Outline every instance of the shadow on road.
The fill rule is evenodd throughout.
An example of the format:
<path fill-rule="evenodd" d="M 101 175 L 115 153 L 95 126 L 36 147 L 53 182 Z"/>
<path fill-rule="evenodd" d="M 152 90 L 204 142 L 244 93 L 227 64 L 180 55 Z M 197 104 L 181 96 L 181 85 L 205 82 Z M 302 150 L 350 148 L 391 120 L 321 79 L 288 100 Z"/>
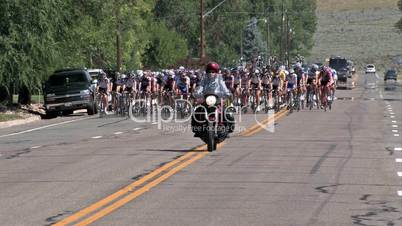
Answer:
<path fill-rule="evenodd" d="M 204 152 L 207 150 L 203 150 L 187 149 L 147 149 L 145 151 L 163 152 L 173 152 L 180 153 L 197 152 Z"/>

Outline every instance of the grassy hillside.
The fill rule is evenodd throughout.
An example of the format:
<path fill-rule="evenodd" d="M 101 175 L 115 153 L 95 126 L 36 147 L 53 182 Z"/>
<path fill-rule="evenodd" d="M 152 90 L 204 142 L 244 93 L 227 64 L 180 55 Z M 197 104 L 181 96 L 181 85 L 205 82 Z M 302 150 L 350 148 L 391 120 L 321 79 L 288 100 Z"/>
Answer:
<path fill-rule="evenodd" d="M 387 68 L 394 65 L 398 59 L 402 60 L 402 35 L 394 28 L 394 24 L 400 19 L 401 15 L 397 8 L 397 0 L 317 0 L 318 6 L 317 10 L 318 22 L 317 31 L 314 38 L 315 43 L 310 60 L 322 60 L 332 55 L 339 55 L 352 58 L 355 62 L 360 70 L 368 63 L 375 63 L 378 68 Z"/>

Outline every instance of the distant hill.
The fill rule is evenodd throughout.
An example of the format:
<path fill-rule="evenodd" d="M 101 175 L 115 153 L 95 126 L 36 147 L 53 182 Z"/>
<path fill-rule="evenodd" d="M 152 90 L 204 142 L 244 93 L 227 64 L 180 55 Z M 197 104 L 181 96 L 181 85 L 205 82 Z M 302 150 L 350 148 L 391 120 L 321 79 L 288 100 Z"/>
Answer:
<path fill-rule="evenodd" d="M 374 63 L 380 69 L 396 66 L 397 62 L 402 63 L 402 34 L 395 29 L 394 24 L 401 18 L 401 14 L 397 7 L 397 0 L 317 0 L 317 10 L 318 22 L 317 31 L 314 37 L 315 42 L 310 60 L 314 61 L 319 60 L 323 60 L 332 55 L 339 55 L 348 57 L 355 61 L 358 70 L 362 70 L 365 65 L 369 63 Z"/>

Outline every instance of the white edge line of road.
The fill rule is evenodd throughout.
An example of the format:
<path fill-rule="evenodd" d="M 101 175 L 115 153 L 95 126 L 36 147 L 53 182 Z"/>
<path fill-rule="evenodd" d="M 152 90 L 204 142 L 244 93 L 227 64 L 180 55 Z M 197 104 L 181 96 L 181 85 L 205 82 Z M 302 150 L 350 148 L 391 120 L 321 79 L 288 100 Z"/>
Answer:
<path fill-rule="evenodd" d="M 37 149 L 41 147 L 42 146 L 35 146 L 31 147 L 31 149 Z"/>
<path fill-rule="evenodd" d="M 47 128 L 56 126 L 61 125 L 68 124 L 74 122 L 80 121 L 88 119 L 89 118 L 80 118 L 82 119 L 78 119 L 67 121 L 62 122 L 48 125 L 31 129 L 26 130 L 9 134 L 1 135 L 0 138 L 12 136 L 18 135 L 35 131 L 40 130 Z"/>
<path fill-rule="evenodd" d="M 132 130 L 136 131 L 142 129 L 140 128 L 135 128 Z"/>
<path fill-rule="evenodd" d="M 397 121 L 392 121 L 392 123 L 397 123 Z"/>
<path fill-rule="evenodd" d="M 394 160 L 398 163 L 402 163 L 402 159 L 398 158 Z"/>
<path fill-rule="evenodd" d="M 402 190 L 400 191 L 398 191 L 398 196 L 402 196 Z"/>
<path fill-rule="evenodd" d="M 401 177 L 402 177 L 402 172 L 397 172 L 398 176 Z"/>
<path fill-rule="evenodd" d="M 122 132 L 115 132 L 114 135 L 118 135 L 124 133 Z"/>
<path fill-rule="evenodd" d="M 399 137 L 400 135 L 395 133 L 394 135 L 395 137 Z"/>
<path fill-rule="evenodd" d="M 400 147 L 396 147 L 395 146 L 394 151 L 402 151 L 402 148 Z"/>
<path fill-rule="evenodd" d="M 398 133 L 398 130 L 392 130 L 393 133 Z"/>
<path fill-rule="evenodd" d="M 101 136 L 96 136 L 92 137 L 92 139 L 99 139 L 103 137 Z"/>
<path fill-rule="evenodd" d="M 392 125 L 393 128 L 398 128 L 398 125 Z"/>
<path fill-rule="evenodd" d="M 390 118 L 395 118 L 395 116 L 390 116 Z"/>

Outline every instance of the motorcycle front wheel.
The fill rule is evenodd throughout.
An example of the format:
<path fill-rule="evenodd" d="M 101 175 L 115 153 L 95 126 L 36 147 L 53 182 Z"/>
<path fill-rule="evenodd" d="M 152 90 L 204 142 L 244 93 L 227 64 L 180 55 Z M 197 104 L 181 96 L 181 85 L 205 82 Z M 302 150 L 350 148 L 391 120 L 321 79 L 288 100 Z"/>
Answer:
<path fill-rule="evenodd" d="M 209 122 L 208 125 L 208 129 L 207 133 L 208 131 L 207 144 L 208 152 L 212 152 L 216 149 L 215 138 L 215 133 L 213 123 Z"/>

